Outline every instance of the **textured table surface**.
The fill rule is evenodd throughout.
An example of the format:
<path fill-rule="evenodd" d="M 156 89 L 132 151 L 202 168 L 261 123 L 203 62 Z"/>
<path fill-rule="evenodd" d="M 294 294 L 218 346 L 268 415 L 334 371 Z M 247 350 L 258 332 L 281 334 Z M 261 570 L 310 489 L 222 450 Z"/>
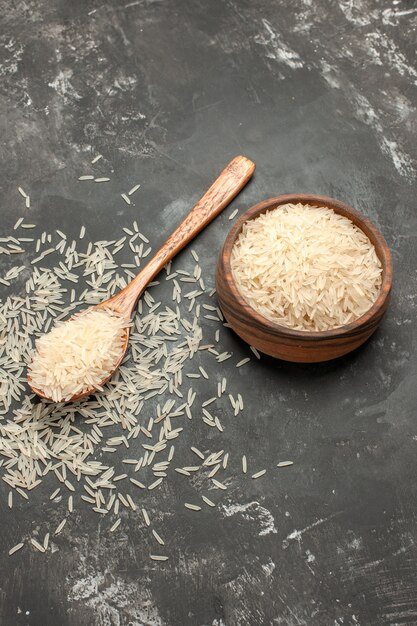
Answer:
<path fill-rule="evenodd" d="M 24 1 L 1 1 L 0 94 L 0 143 L 1 237 L 10 232 L 17 218 L 29 214 L 40 230 L 60 228 L 75 235 L 83 223 L 96 239 L 111 238 L 136 217 L 156 248 L 232 156 L 242 152 L 258 164 L 254 179 L 233 203 L 195 242 L 207 285 L 212 287 L 215 261 L 230 223 L 228 216 L 270 196 L 293 192 L 320 193 L 343 199 L 370 217 L 382 230 L 393 252 L 395 284 L 391 306 L 378 332 L 362 349 L 336 362 L 312 366 L 289 364 L 264 357 L 237 370 L 233 364 L 248 355 L 248 348 L 225 328 L 220 343 L 234 355 L 221 370 L 214 359 L 205 364 L 211 380 L 221 371 L 244 396 L 245 409 L 237 418 L 224 413 L 225 430 L 217 445 L 230 451 L 227 486 L 215 510 L 206 508 L 197 514 L 184 510 L 184 499 L 198 489 L 177 475 L 170 476 L 162 490 L 142 496 L 168 542 L 169 561 L 162 564 L 149 562 L 151 538 L 137 515 L 125 513 L 122 530 L 109 536 L 107 524 L 79 502 L 63 533 L 45 555 L 26 547 L 11 558 L 6 553 L 20 538 L 63 518 L 66 504 L 49 503 L 52 482 L 35 489 L 29 501 L 7 509 L 7 485 L 1 486 L 0 625 L 15 626 L 386 626 L 417 624 L 417 509 L 416 202 L 416 3 L 403 1 L 351 0 L 240 0 Z M 189 446 L 204 445 L 207 428 L 196 419 L 185 424 L 177 464 L 191 464 Z M 80 185 L 77 180 L 97 153 L 104 155 L 95 171 L 112 176 L 109 186 Z M 266 468 L 268 473 L 258 481 L 243 477 L 239 463 L 245 453 L 252 470 Z M 131 207 L 124 203 L 119 194 L 137 182 L 142 184 Z M 32 209 L 23 209 L 17 186 L 30 189 Z M 194 387 L 206 398 L 209 382 L 199 379 Z M 276 470 L 277 461 L 293 459 L 292 468 Z M 209 319 L 203 330 L 212 333 Z M 168 299 L 168 287 L 159 297 Z"/>

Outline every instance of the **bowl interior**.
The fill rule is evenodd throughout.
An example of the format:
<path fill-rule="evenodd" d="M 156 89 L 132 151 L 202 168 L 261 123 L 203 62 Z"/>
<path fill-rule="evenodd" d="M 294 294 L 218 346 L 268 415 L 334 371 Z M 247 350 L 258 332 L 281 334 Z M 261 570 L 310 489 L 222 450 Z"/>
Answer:
<path fill-rule="evenodd" d="M 339 336 L 344 333 L 352 332 L 352 330 L 366 323 L 380 312 L 389 296 L 392 285 L 392 263 L 390 251 L 384 237 L 373 223 L 350 206 L 338 200 L 324 196 L 308 194 L 291 194 L 271 198 L 254 206 L 240 216 L 229 232 L 223 248 L 223 262 L 229 278 L 228 285 L 238 303 L 247 310 L 257 323 L 291 337 L 306 339 L 307 335 L 313 339 L 321 338 L 325 339 Z M 349 219 L 366 234 L 374 246 L 382 267 L 382 281 L 380 293 L 371 308 L 363 315 L 349 324 L 326 331 L 302 331 L 279 325 L 263 316 L 254 309 L 244 300 L 235 283 L 231 269 L 231 254 L 233 246 L 243 227 L 244 223 L 257 217 L 261 214 L 288 203 L 295 204 L 299 203 L 330 208 Z"/>

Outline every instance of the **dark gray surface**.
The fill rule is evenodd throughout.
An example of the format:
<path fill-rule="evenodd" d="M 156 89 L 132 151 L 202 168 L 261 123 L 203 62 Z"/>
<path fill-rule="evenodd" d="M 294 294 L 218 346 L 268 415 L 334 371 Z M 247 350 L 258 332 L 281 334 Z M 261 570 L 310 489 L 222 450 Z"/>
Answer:
<path fill-rule="evenodd" d="M 222 509 L 187 515 L 182 505 L 189 486 L 174 476 L 161 496 L 146 496 L 147 507 L 161 509 L 161 529 L 172 538 L 168 547 L 170 561 L 163 565 L 149 563 L 149 537 L 135 516 L 125 520 L 123 533 L 109 537 L 95 516 L 80 508 L 71 519 L 70 533 L 56 540 L 58 550 L 45 556 L 27 549 L 9 560 L 6 550 L 46 517 L 60 521 L 56 507 L 44 502 L 52 489 L 43 486 L 34 493 L 30 505 L 10 512 L 4 503 L 8 489 L 2 488 L 1 513 L 0 625 L 44 626 L 155 625 L 172 626 L 386 626 L 417 624 L 416 413 L 416 192 L 414 168 L 416 152 L 416 2 L 367 0 L 223 1 L 152 0 L 96 2 L 34 0 L 30 2 L 1 1 L 0 95 L 0 177 L 2 233 L 8 232 L 23 210 L 15 190 L 26 181 L 31 189 L 34 221 L 76 233 L 83 222 L 101 237 L 112 238 L 114 230 L 138 215 L 156 247 L 231 157 L 241 152 L 257 162 L 256 178 L 232 205 L 242 209 L 275 194 L 295 192 L 325 193 L 348 202 L 376 221 L 392 249 L 395 267 L 395 287 L 391 307 L 379 331 L 366 346 L 340 361 L 316 366 L 292 365 L 266 358 L 241 370 L 224 369 L 245 391 L 246 409 L 237 421 L 231 419 L 223 436 L 236 457 L 231 463 L 231 482 Z M 225 213 L 196 242 L 210 284 L 217 254 L 230 224 Z M 105 155 L 98 171 L 114 169 L 111 188 L 78 186 L 75 181 L 98 151 Z M 279 458 L 292 457 L 294 468 L 253 481 L 243 480 L 238 460 L 245 451 L 254 466 L 272 469 Z M 143 184 L 135 207 L 126 207 L 118 194 L 138 181 Z M 247 355 L 247 348 L 230 334 L 223 342 L 236 358 Z M 185 464 L 190 462 L 186 447 L 197 442 L 194 422 L 183 438 Z"/>

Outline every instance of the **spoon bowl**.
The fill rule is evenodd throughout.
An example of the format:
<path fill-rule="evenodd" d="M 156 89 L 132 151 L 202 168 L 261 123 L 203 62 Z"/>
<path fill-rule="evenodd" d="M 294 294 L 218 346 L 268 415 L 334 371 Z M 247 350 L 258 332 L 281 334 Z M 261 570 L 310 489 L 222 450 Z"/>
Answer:
<path fill-rule="evenodd" d="M 100 382 L 100 387 L 102 387 L 110 380 L 114 373 L 120 366 L 125 356 L 128 347 L 129 337 L 129 327 L 122 330 L 124 331 L 123 337 L 123 341 L 121 350 L 121 354 L 119 358 L 115 363 L 113 371 L 104 379 Z M 75 402 L 79 401 L 93 394 L 98 388 L 92 388 L 81 393 L 73 395 L 70 401 Z M 30 374 L 28 373 L 27 379 L 31 390 L 35 393 L 40 397 L 47 400 L 52 400 L 43 391 L 32 385 L 31 378 Z M 67 323 L 71 321 L 74 318 L 70 318 Z"/>

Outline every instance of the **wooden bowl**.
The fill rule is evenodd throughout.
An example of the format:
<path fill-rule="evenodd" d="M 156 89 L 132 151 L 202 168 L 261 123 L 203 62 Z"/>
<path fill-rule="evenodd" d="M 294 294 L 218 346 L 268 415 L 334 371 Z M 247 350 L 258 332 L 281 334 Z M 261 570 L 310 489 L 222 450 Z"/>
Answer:
<path fill-rule="evenodd" d="M 309 363 L 326 361 L 345 355 L 363 344 L 376 330 L 388 306 L 392 284 L 392 263 L 390 251 L 384 238 L 371 221 L 343 202 L 319 195 L 301 194 L 299 195 L 283 195 L 269 199 L 251 208 L 238 219 L 228 234 L 218 260 L 216 274 L 216 287 L 220 308 L 231 327 L 244 341 L 266 354 L 288 361 Z M 374 305 L 362 316 L 350 324 L 332 330 L 316 332 L 294 330 L 277 324 L 267 319 L 253 309 L 240 295 L 232 276 L 230 259 L 233 246 L 242 229 L 244 223 L 267 211 L 288 203 L 299 203 L 332 208 L 335 212 L 347 217 L 363 231 L 374 245 L 382 266 L 382 284 L 380 293 Z"/>

